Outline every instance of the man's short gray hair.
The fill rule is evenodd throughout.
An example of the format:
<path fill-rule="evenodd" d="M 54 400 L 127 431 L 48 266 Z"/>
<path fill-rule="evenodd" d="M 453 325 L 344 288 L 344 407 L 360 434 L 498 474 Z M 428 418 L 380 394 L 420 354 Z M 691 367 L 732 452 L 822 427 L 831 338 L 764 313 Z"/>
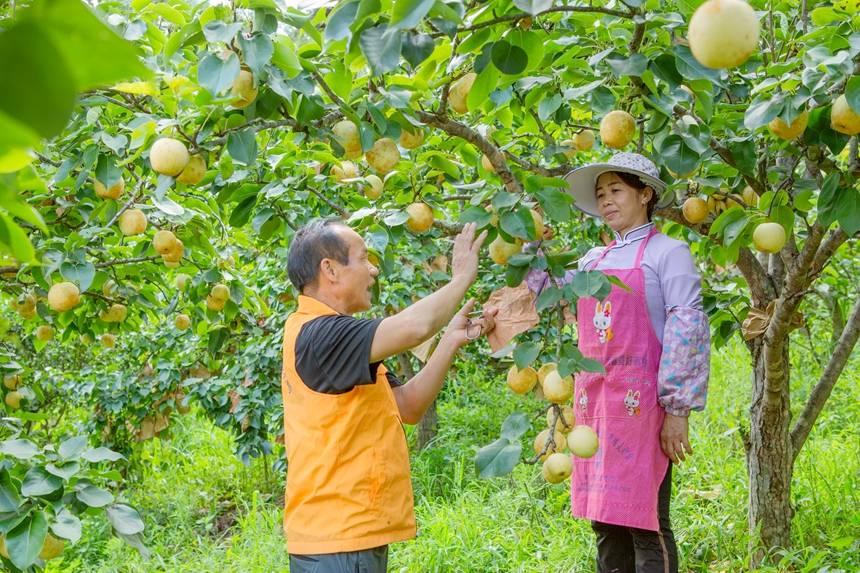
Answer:
<path fill-rule="evenodd" d="M 344 265 L 349 264 L 349 248 L 347 244 L 334 228 L 336 226 L 346 226 L 340 219 L 332 218 L 314 220 L 301 227 L 294 236 L 289 247 L 288 262 L 288 276 L 293 285 L 301 292 L 304 287 L 314 282 L 318 276 L 320 263 L 325 258 L 333 259 Z"/>

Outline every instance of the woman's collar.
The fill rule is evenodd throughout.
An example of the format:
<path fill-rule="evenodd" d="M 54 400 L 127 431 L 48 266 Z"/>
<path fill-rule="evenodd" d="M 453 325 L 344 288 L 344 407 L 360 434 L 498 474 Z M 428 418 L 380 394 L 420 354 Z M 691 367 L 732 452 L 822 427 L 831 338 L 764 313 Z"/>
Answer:
<path fill-rule="evenodd" d="M 615 238 L 617 242 L 624 243 L 632 241 L 640 238 L 644 238 L 650 231 L 654 224 L 653 222 L 649 222 L 641 226 L 634 228 L 626 233 L 622 239 L 621 235 L 617 232 L 613 232 Z"/>

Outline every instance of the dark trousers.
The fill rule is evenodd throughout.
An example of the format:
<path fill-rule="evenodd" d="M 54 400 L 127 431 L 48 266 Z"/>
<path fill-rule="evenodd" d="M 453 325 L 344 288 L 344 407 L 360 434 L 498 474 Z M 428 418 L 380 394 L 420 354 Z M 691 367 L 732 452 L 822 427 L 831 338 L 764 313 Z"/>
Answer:
<path fill-rule="evenodd" d="M 597 573 L 678 573 L 678 553 L 670 522 L 669 510 L 671 491 L 671 472 L 672 466 L 670 462 L 658 494 L 658 504 L 659 532 L 592 521 L 592 527 L 597 536 Z"/>
<path fill-rule="evenodd" d="M 290 554 L 290 573 L 387 573 L 388 545 L 370 549 L 350 552 L 310 555 L 298 555 Z"/>

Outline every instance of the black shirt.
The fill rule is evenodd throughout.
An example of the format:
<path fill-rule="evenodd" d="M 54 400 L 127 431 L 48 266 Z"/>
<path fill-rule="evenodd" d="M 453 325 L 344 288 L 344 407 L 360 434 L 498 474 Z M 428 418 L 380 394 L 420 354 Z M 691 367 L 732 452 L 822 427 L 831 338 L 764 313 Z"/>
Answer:
<path fill-rule="evenodd" d="M 302 326 L 296 341 L 295 351 L 296 357 L 296 370 L 308 388 L 317 392 L 329 394 L 341 394 L 349 392 L 358 385 L 375 383 L 379 362 L 370 364 L 370 352 L 374 335 L 382 319 L 358 319 L 345 315 L 327 315 L 313 319 Z M 390 386 L 394 388 L 403 384 L 392 372 L 385 372 Z"/>

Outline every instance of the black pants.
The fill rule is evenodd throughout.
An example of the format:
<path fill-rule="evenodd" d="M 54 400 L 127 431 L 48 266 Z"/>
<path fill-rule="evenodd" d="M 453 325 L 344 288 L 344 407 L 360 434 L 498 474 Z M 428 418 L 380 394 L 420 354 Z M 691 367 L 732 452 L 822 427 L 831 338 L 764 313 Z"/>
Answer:
<path fill-rule="evenodd" d="M 678 573 L 678 553 L 670 522 L 669 510 L 671 491 L 671 474 L 672 466 L 670 462 L 658 494 L 658 504 L 659 532 L 592 521 L 592 527 L 597 536 L 597 573 Z"/>
<path fill-rule="evenodd" d="M 290 573 L 387 573 L 388 545 L 359 551 L 325 554 L 309 555 L 296 555 L 290 554 Z"/>

